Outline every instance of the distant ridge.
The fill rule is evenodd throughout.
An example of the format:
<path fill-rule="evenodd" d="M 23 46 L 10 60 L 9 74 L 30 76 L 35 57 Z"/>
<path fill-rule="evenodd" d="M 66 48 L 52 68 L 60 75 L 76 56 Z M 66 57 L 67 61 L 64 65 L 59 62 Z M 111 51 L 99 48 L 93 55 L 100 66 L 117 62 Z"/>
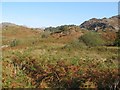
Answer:
<path fill-rule="evenodd" d="M 96 30 L 94 31 L 103 30 L 111 30 L 117 32 L 118 32 L 118 31 L 120 27 L 118 24 L 118 21 L 120 21 L 120 15 L 115 15 L 117 16 L 113 16 L 109 18 L 107 18 L 105 17 L 101 19 L 93 18 L 88 20 L 84 22 L 80 25 L 78 26 L 81 28 L 89 30 Z M 22 25 L 18 25 L 10 22 L 3 22 L 1 23 L 0 24 L 0 29 L 2 27 L 3 28 L 7 26 L 20 26 L 28 28 L 31 28 L 26 26 Z M 44 28 L 32 28 L 34 30 L 43 30 L 47 28 L 46 26 L 46 28 L 42 29 Z M 65 26 L 64 24 L 63 26 Z M 75 26 L 77 26 L 76 24 Z"/>
<path fill-rule="evenodd" d="M 0 24 L 4 27 L 5 26 L 19 26 L 13 23 L 8 22 L 4 22 Z"/>

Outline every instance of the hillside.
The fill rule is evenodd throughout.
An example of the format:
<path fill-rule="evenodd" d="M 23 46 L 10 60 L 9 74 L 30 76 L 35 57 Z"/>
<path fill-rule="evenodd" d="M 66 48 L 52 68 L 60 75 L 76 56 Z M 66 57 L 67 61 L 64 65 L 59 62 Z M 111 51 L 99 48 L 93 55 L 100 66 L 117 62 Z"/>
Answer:
<path fill-rule="evenodd" d="M 13 33 L 11 32 L 11 33 L 14 37 L 16 31 L 18 31 L 18 33 L 23 32 L 24 32 L 25 35 L 33 35 L 33 33 L 42 32 L 42 33 L 44 32 L 53 37 L 56 38 L 60 38 L 69 37 L 69 36 L 74 38 L 74 37 L 78 36 L 78 37 L 88 30 L 94 31 L 100 33 L 106 40 L 110 41 L 114 41 L 116 37 L 116 32 L 118 32 L 119 28 L 118 21 L 120 20 L 119 16 L 112 16 L 114 17 L 106 18 L 99 19 L 93 18 L 91 19 L 82 23 L 80 26 L 81 27 L 74 25 L 64 25 L 56 27 L 48 27 L 44 29 L 44 31 L 42 29 L 38 28 L 30 28 L 22 26 L 21 26 L 11 23 L 6 22 L 2 23 L 3 37 L 5 33 L 8 34 L 11 34 L 6 32 L 9 31 L 10 33 L 10 30 L 6 30 L 9 28 L 9 29 L 12 28 L 15 30 L 11 30 L 14 32 L 14 36 Z M 19 36 L 23 37 L 24 35 L 21 35 L 24 33 L 22 33 L 18 35 L 17 34 L 16 32 L 16 36 L 19 37 Z M 84 30 L 85 28 L 86 30 L 86 31 Z M 10 35 L 6 35 L 8 36 Z"/>
<path fill-rule="evenodd" d="M 84 22 L 79 26 L 84 29 L 93 31 L 98 32 L 104 37 L 105 40 L 106 38 L 106 41 L 111 41 L 112 42 L 117 38 L 116 34 L 118 31 L 120 27 L 118 23 L 119 20 L 120 22 L 120 17 L 118 16 L 114 16 L 109 18 L 105 18 L 99 19 L 93 18 L 87 21 Z"/>
<path fill-rule="evenodd" d="M 91 19 L 86 25 L 84 22 L 84 28 L 76 25 L 64 25 L 56 27 L 48 27 L 43 30 L 44 29 L 36 28 L 31 28 L 10 23 L 3 23 L 2 32 L 2 47 L 1 45 L 2 51 L 2 87 L 5 88 L 84 88 L 95 88 L 98 90 L 102 88 L 103 89 L 119 89 L 119 83 L 120 85 L 119 79 L 120 79 L 118 75 L 118 47 L 114 45 L 113 46 L 109 46 L 106 44 L 112 45 L 116 39 L 117 30 L 116 25 L 117 24 L 113 25 L 114 24 L 109 25 L 105 23 L 101 25 L 101 20 L 94 21 L 92 18 L 92 22 L 97 22 L 97 26 L 93 27 L 91 23 L 90 25 Z M 95 28 L 99 26 L 98 30 L 96 31 L 87 29 L 91 26 L 93 30 Z M 117 17 L 111 17 L 114 21 Z M 110 30 L 111 28 L 112 26 L 112 30 Z"/>
<path fill-rule="evenodd" d="M 39 30 L 31 28 L 30 28 L 23 26 L 18 25 L 11 23 L 2 23 L 2 40 L 3 40 L 2 44 L 5 45 L 9 45 L 10 46 L 13 41 L 16 40 L 19 45 L 23 46 L 26 45 L 24 46 L 29 45 L 30 45 L 35 41 L 37 40 L 35 40 L 38 36 L 39 38 L 39 36 L 42 31 L 43 30 Z M 32 43 L 31 41 L 32 38 Z"/>

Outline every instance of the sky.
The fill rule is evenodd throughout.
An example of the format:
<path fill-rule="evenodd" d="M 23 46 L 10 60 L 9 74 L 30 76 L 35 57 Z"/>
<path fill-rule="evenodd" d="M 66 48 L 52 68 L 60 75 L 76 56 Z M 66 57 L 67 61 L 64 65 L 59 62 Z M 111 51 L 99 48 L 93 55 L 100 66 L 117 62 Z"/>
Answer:
<path fill-rule="evenodd" d="M 116 2 L 3 2 L 2 5 L 2 22 L 9 22 L 21 25 L 24 25 L 30 27 L 42 27 L 57 26 L 67 24 L 67 25 L 72 24 L 79 25 L 83 22 L 92 18 L 102 18 L 106 17 L 108 18 L 110 17 L 118 14 L 118 3 Z"/>
<path fill-rule="evenodd" d="M 119 2 L 119 0 L 0 0 L 3 2 Z"/>

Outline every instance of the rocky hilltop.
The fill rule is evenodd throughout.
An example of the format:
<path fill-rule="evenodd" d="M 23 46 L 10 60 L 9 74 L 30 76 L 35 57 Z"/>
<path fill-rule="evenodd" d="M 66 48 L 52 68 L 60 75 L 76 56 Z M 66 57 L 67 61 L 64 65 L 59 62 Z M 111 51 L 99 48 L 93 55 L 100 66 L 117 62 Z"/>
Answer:
<path fill-rule="evenodd" d="M 108 18 L 96 19 L 98 18 L 93 18 L 87 21 L 83 22 L 80 26 L 82 28 L 89 30 L 93 30 L 98 31 L 99 30 L 106 31 L 106 30 L 118 32 L 119 28 L 120 28 L 118 24 L 118 23 L 120 20 L 120 16 L 118 15 L 116 16 L 115 16 Z"/>

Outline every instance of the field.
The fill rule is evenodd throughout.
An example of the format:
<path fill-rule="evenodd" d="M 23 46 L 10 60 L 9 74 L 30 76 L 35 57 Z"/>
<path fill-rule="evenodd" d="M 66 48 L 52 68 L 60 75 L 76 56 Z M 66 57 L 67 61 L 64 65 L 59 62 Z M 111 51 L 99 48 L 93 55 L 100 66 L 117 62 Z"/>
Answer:
<path fill-rule="evenodd" d="M 8 26 L 10 27 L 5 27 L 2 33 L 3 47 L 1 47 L 2 49 L 2 87 L 5 88 L 95 88 L 114 89 L 118 88 L 119 84 L 118 65 L 118 47 L 114 46 L 88 46 L 84 44 L 86 43 L 80 42 L 79 42 L 78 38 L 85 34 L 90 32 L 81 29 L 75 32 L 74 31 L 70 34 L 62 35 L 59 34 L 61 33 L 50 34 L 47 32 L 35 30 L 26 27 L 20 26 Z"/>

